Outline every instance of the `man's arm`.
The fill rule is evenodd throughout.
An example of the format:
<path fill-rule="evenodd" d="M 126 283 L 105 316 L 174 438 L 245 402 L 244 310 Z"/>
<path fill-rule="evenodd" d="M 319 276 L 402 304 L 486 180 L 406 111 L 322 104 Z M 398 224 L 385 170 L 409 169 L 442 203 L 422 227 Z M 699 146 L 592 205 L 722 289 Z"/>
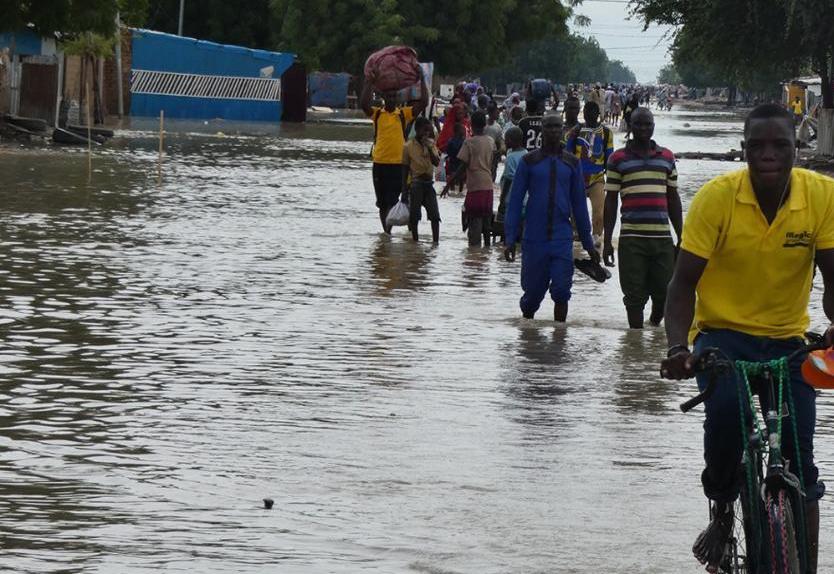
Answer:
<path fill-rule="evenodd" d="M 676 245 L 680 246 L 682 236 L 683 218 L 682 203 L 678 192 L 677 187 L 667 187 L 667 208 L 670 221 L 676 236 Z"/>
<path fill-rule="evenodd" d="M 608 266 L 614 266 L 614 252 L 612 242 L 614 229 L 616 225 L 617 212 L 619 207 L 619 189 L 607 189 L 604 206 L 603 261 Z"/>
<path fill-rule="evenodd" d="M 403 153 L 402 162 L 403 166 L 402 173 L 402 177 L 401 198 L 406 196 L 408 188 L 408 179 L 410 171 L 410 155 L 409 150 L 407 144 L 403 149 Z"/>
<path fill-rule="evenodd" d="M 518 239 L 518 234 L 521 224 L 521 216 L 524 202 L 524 198 L 528 191 L 530 175 L 528 165 L 524 160 L 519 162 L 514 175 L 504 218 L 505 234 L 505 246 L 514 248 L 515 244 Z"/>
<path fill-rule="evenodd" d="M 417 69 L 419 72 L 421 80 L 421 99 L 413 105 L 413 112 L 414 118 L 418 116 L 427 108 L 429 99 L 429 92 L 424 74 L 421 66 L 417 63 Z"/>
<path fill-rule="evenodd" d="M 693 376 L 694 358 L 688 348 L 688 334 L 693 322 L 696 297 L 696 288 L 708 261 L 685 250 L 680 250 L 674 273 L 668 287 L 665 309 L 665 326 L 668 344 L 671 355 L 661 363 L 661 374 L 664 378 L 675 379 L 685 379 Z"/>
<path fill-rule="evenodd" d="M 461 160 L 459 166 L 455 172 L 448 179 L 441 193 L 441 197 L 445 197 L 448 193 L 449 189 L 463 177 L 468 167 L 468 165 L 465 161 Z"/>
<path fill-rule="evenodd" d="M 440 165 L 440 155 L 433 141 L 429 139 L 429 141 L 425 143 L 429 154 L 432 165 L 436 167 Z"/>
<path fill-rule="evenodd" d="M 373 93 L 373 81 L 369 78 L 365 78 L 359 102 L 361 108 L 366 115 L 370 117 L 373 113 L 371 106 L 371 101 Z"/>
<path fill-rule="evenodd" d="M 594 258 L 591 254 L 596 252 L 592 235 L 592 229 L 587 204 L 587 196 L 585 192 L 585 187 L 584 178 L 581 165 L 577 159 L 576 165 L 572 171 L 570 182 L 570 188 L 571 209 L 578 233 L 584 249 Z M 595 259 L 599 260 L 598 253 Z"/>
<path fill-rule="evenodd" d="M 605 127 L 605 132 L 608 136 L 607 141 L 605 141 L 605 149 L 604 156 L 605 166 L 607 170 L 607 168 L 609 159 L 614 152 L 614 143 L 613 134 L 611 130 Z"/>

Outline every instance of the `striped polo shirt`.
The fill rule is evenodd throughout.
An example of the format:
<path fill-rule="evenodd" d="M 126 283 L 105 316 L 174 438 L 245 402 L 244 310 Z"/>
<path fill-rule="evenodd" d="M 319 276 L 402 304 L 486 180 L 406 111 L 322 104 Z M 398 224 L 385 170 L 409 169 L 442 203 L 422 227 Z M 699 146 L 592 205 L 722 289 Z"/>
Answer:
<path fill-rule="evenodd" d="M 668 213 L 667 190 L 677 188 L 677 174 L 674 155 L 670 150 L 659 146 L 652 140 L 652 147 L 646 158 L 632 151 L 631 143 L 613 153 L 609 159 L 607 169 L 606 191 L 617 191 L 622 198 L 620 237 L 671 238 L 671 234 Z"/>

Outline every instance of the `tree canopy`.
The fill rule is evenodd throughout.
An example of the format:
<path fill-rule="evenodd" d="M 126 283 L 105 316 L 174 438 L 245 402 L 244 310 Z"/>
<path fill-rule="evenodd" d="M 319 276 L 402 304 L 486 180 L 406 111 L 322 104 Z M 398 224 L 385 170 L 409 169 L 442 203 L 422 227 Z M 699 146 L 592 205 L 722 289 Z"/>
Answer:
<path fill-rule="evenodd" d="M 647 24 L 655 23 L 675 26 L 673 49 L 673 59 L 684 82 L 699 85 L 688 77 L 687 67 L 693 72 L 699 67 L 702 76 L 699 80 L 716 80 L 718 84 L 753 89 L 772 89 L 779 81 L 797 75 L 808 65 L 821 75 L 825 107 L 834 107 L 830 83 L 831 61 L 834 54 L 834 37 L 831 33 L 834 22 L 834 4 L 829 0 L 759 0 L 748 2 L 730 0 L 632 0 L 632 11 Z"/>
<path fill-rule="evenodd" d="M 109 36 L 114 34 L 116 29 L 115 22 L 117 12 L 121 11 L 123 19 L 130 24 L 140 23 L 148 7 L 148 0 L 0 0 L 0 31 L 17 31 L 31 27 L 35 31 L 44 35 L 49 35 L 59 32 L 69 36 L 89 32 Z"/>
<path fill-rule="evenodd" d="M 131 25 L 138 25 L 142 23 L 148 10 L 148 0 L 0 0 L 0 32 L 14 32 L 30 28 L 40 34 L 48 36 L 58 32 L 64 35 L 71 36 L 89 32 L 106 36 L 113 36 L 116 32 L 116 12 L 120 13 L 123 21 Z"/>
<path fill-rule="evenodd" d="M 297 53 L 311 70 L 344 71 L 359 75 L 368 54 L 389 44 L 402 43 L 416 47 L 422 61 L 432 61 L 441 74 L 460 75 L 492 70 L 491 75 L 512 74 L 512 82 L 523 76 L 541 76 L 576 82 L 605 81 L 634 82 L 634 75 L 619 61 L 610 61 L 595 40 L 567 33 L 567 21 L 575 16 L 572 9 L 582 1 L 524 0 L 428 0 L 423 3 L 403 0 L 250 0 L 237 4 L 226 0 L 185 0 L 183 34 L 217 42 Z M 0 29 L 14 30 L 29 26 L 42 33 L 61 32 L 71 38 L 84 31 L 110 37 L 115 31 L 115 17 L 118 10 L 124 23 L 172 33 L 177 32 L 180 0 L 0 0 Z"/>
<path fill-rule="evenodd" d="M 219 0 L 185 0 L 184 34 L 224 43 L 232 43 L 250 47 L 288 51 L 298 54 L 310 69 L 359 73 L 368 54 L 389 44 L 402 43 L 416 47 L 422 60 L 434 62 L 438 70 L 445 74 L 465 74 L 499 65 L 518 47 L 548 35 L 567 34 L 566 21 L 573 16 L 572 8 L 582 0 L 572 0 L 562 3 L 551 0 L 488 0 L 430 0 L 423 2 L 400 0 L 253 0 L 237 4 Z M 174 33 L 177 28 L 179 0 L 149 0 L 147 27 Z"/>
<path fill-rule="evenodd" d="M 482 79 L 490 85 L 498 85 L 515 82 L 532 77 L 547 78 L 562 83 L 586 83 L 595 82 L 636 83 L 635 74 L 619 60 L 611 61 L 595 39 L 572 34 L 556 34 L 541 39 L 518 48 L 508 60 L 501 66 L 482 74 Z"/>

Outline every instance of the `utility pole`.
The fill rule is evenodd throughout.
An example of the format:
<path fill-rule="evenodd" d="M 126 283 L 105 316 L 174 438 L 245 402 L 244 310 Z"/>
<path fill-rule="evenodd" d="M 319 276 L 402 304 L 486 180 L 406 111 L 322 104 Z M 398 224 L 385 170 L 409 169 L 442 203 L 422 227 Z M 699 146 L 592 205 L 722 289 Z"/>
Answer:
<path fill-rule="evenodd" d="M 123 76 L 122 49 L 122 42 L 121 33 L 122 35 L 120 16 L 119 12 L 116 13 L 116 29 L 115 52 L 115 56 L 117 72 L 116 85 L 117 83 L 117 91 L 118 115 L 121 120 L 124 114 Z"/>
<path fill-rule="evenodd" d="M 179 11 L 178 36 L 183 36 L 183 28 L 184 8 L 185 0 L 180 0 Z"/>

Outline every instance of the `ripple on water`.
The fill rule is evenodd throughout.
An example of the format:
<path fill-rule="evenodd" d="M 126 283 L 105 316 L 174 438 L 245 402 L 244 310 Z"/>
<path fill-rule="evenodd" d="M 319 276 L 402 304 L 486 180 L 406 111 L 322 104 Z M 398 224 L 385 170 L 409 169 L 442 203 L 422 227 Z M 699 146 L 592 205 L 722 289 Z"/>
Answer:
<path fill-rule="evenodd" d="M 628 332 L 616 277 L 602 286 L 577 276 L 567 327 L 548 321 L 548 303 L 534 322 L 518 319 L 519 264 L 505 264 L 498 249 L 468 250 L 458 227 L 462 196 L 441 201 L 441 244 L 412 243 L 400 228 L 390 238 L 379 233 L 367 159 L 370 125 L 281 126 L 274 136 L 171 135 L 161 183 L 157 180 L 155 142 L 150 132 L 137 131 L 95 154 L 93 184 L 87 185 L 85 155 L 38 149 L 0 160 L 3 171 L 0 284 L 0 524 L 3 534 L 0 570 L 20 572 L 262 572 L 277 569 L 292 572 L 697 572 L 688 548 L 706 518 L 698 486 L 700 414 L 680 415 L 676 404 L 693 392 L 692 385 L 658 381 L 656 363 L 666 347 L 662 329 Z M 658 114 L 657 141 L 677 151 L 731 147 L 741 129 L 731 115 L 677 110 Z M 737 165 L 683 159 L 678 166 L 684 204 L 711 177 Z M 830 402 L 824 394 L 819 403 L 819 460 L 825 476 L 834 464 Z M 815 318 L 822 317 L 817 288 L 812 307 Z M 823 557 L 834 555 L 833 543 L 823 540 Z M 265 496 L 276 500 L 272 511 L 261 508 Z"/>

